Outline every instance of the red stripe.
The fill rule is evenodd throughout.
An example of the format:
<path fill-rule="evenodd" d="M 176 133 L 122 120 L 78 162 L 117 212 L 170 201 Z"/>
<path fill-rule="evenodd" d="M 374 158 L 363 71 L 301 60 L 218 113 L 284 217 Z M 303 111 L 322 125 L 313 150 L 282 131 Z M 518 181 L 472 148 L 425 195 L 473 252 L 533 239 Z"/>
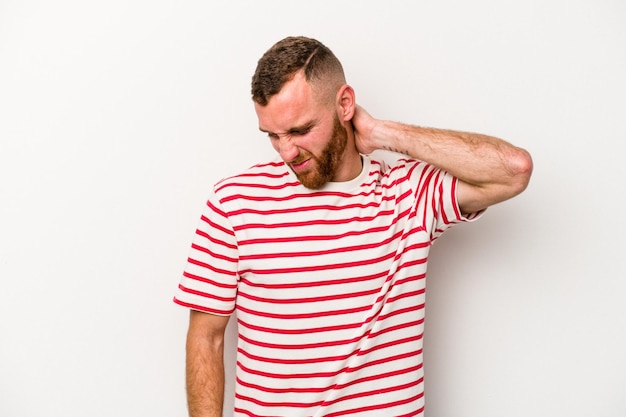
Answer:
<path fill-rule="evenodd" d="M 356 313 L 369 310 L 372 306 L 364 306 L 356 308 L 345 309 L 341 310 L 334 310 L 322 312 L 316 312 L 301 314 L 281 314 L 266 312 L 262 312 L 249 309 L 242 306 L 238 303 L 237 305 L 237 309 L 249 314 L 257 316 L 273 318 L 278 319 L 293 319 L 314 318 L 328 316 L 334 316 L 338 315 Z"/>
<path fill-rule="evenodd" d="M 347 237 L 368 235 L 373 233 L 384 232 L 397 223 L 410 213 L 410 209 L 407 209 L 391 222 L 391 224 L 367 229 L 360 231 L 352 231 L 336 235 L 313 235 L 297 237 L 267 238 L 243 240 L 238 242 L 240 246 L 255 244 L 280 243 L 319 241 L 341 239 Z"/>
<path fill-rule="evenodd" d="M 400 417 L 418 417 L 423 416 L 423 411 L 424 413 L 425 408 L 423 405 L 422 407 L 414 411 L 404 414 L 397 416 Z"/>
<path fill-rule="evenodd" d="M 356 394 L 343 397 L 330 402 L 322 401 L 317 401 L 308 403 L 290 402 L 265 402 L 252 397 L 236 394 L 235 397 L 241 400 L 265 407 L 278 407 L 307 408 L 324 406 L 354 398 L 358 398 L 402 390 L 413 387 L 422 383 L 422 379 L 394 387 L 389 387 L 365 392 L 359 395 Z M 400 405 L 411 403 L 424 396 L 422 391 L 418 394 L 406 399 L 380 404 L 378 404 L 325 414 L 325 417 L 346 415 L 381 409 L 391 408 Z"/>
<path fill-rule="evenodd" d="M 421 249 L 431 246 L 429 242 L 421 242 L 415 244 L 404 247 L 402 251 L 398 253 L 395 257 L 395 260 L 398 260 L 404 256 L 408 252 L 412 250 Z M 419 258 L 421 262 L 418 263 L 424 263 L 427 259 L 427 257 L 423 258 Z M 410 261 L 406 263 L 413 262 L 411 261 Z M 403 265 L 405 264 L 400 264 Z"/>
<path fill-rule="evenodd" d="M 372 320 L 373 317 L 369 317 L 364 323 L 359 322 L 333 326 L 301 329 L 286 329 L 272 328 L 261 326 L 253 325 L 238 318 L 238 323 L 242 326 L 248 328 L 248 329 L 266 333 L 281 334 L 302 334 L 321 333 L 325 332 L 358 328 L 362 327 L 366 323 Z"/>
<path fill-rule="evenodd" d="M 335 279 L 324 281 L 315 281 L 313 282 L 309 281 L 297 283 L 277 283 L 253 282 L 243 277 L 240 278 L 241 283 L 252 287 L 272 289 L 304 288 L 308 288 L 314 285 L 314 286 L 319 287 L 333 285 L 341 285 L 359 282 L 365 282 L 387 276 L 388 271 L 382 271 L 377 273 L 370 275 L 356 277 Z"/>
<path fill-rule="evenodd" d="M 420 355 L 423 353 L 422 348 L 418 349 L 418 350 L 396 355 L 368 362 L 359 366 L 355 367 L 349 367 L 346 371 L 347 373 L 354 372 L 373 366 L 383 364 L 387 364 L 394 361 L 408 358 Z M 420 364 L 419 366 L 421 367 L 424 365 Z"/>
<path fill-rule="evenodd" d="M 417 371 L 423 367 L 422 363 L 405 369 L 378 374 L 360 378 L 351 381 L 345 384 L 337 384 L 324 387 L 314 387 L 302 388 L 290 386 L 285 388 L 272 388 L 244 381 L 239 378 L 235 379 L 240 385 L 259 391 L 276 394 L 281 393 L 321 393 L 333 390 L 338 390 L 362 383 L 391 377 Z M 421 378 L 416 380 L 419 385 Z M 278 379 L 282 379 L 279 375 Z"/>
<path fill-rule="evenodd" d="M 396 309 L 392 311 L 387 314 L 379 316 L 378 320 L 384 320 L 388 318 L 407 313 L 415 312 L 416 311 L 423 310 L 425 306 L 425 304 L 423 303 L 418 305 L 414 305 L 400 309 Z"/>
<path fill-rule="evenodd" d="M 420 173 L 420 177 L 417 183 L 416 189 L 415 191 L 416 207 L 419 207 L 423 202 L 428 201 L 428 196 L 430 181 L 433 175 L 434 175 L 434 171 L 432 167 L 427 167 Z M 427 230 L 428 228 L 425 222 L 428 218 L 429 204 L 423 204 L 423 220 L 422 227 Z M 418 166 L 416 165 L 412 168 L 414 169 Z"/>
<path fill-rule="evenodd" d="M 364 332 L 363 334 L 350 339 L 328 341 L 324 342 L 297 344 L 283 344 L 262 342 L 252 339 L 240 334 L 239 338 L 252 345 L 259 346 L 264 348 L 284 350 L 318 349 L 333 346 L 340 346 L 353 344 L 365 338 L 372 339 L 387 333 L 423 324 L 424 319 L 421 319 L 388 327 L 387 327 L 380 331 L 373 333 L 370 329 Z"/>
<path fill-rule="evenodd" d="M 249 383 L 241 380 L 240 378 L 236 378 L 237 383 L 242 386 L 259 391 L 277 394 L 280 393 L 320 393 L 328 391 L 333 388 L 332 386 L 328 387 L 312 388 L 298 388 L 294 387 L 284 388 L 270 388 L 266 387 L 256 384 Z"/>
<path fill-rule="evenodd" d="M 410 398 L 403 400 L 380 404 L 364 407 L 349 409 L 327 414 L 325 414 L 325 417 L 330 417 L 343 416 L 351 414 L 358 414 L 363 412 L 368 411 L 391 408 L 397 406 L 411 403 L 418 400 L 424 396 L 424 392 L 421 392 L 416 395 Z M 424 411 L 424 407 L 419 408 L 421 409 L 416 410 L 415 414 L 418 415 Z"/>
<path fill-rule="evenodd" d="M 422 354 L 422 349 L 418 349 L 418 350 L 392 356 L 364 363 L 356 367 L 345 367 L 335 371 L 327 372 L 305 373 L 299 373 L 281 374 L 265 372 L 255 369 L 248 368 L 239 362 L 237 362 L 237 367 L 241 368 L 244 373 L 274 379 L 285 379 L 332 378 L 342 373 L 351 373 L 374 366 L 385 364 L 412 357 Z M 422 364 L 419 365 L 421 368 Z"/>
<path fill-rule="evenodd" d="M 333 326 L 312 328 L 298 329 L 291 330 L 287 329 L 270 328 L 252 325 L 247 323 L 239 318 L 238 319 L 239 323 L 248 328 L 253 330 L 266 331 L 271 333 L 288 334 L 292 334 L 313 333 L 338 330 L 352 328 L 358 328 L 370 323 L 370 322 L 378 317 L 384 305 L 381 304 L 376 312 L 374 313 L 362 322 L 344 324 L 344 325 Z M 360 311 L 364 310 L 368 310 L 372 307 L 366 306 L 359 309 Z M 314 313 L 313 316 L 316 317 L 320 315 L 320 313 Z M 375 301 L 378 303 L 382 297 L 380 297 Z M 334 313 L 329 315 L 338 315 L 335 311 Z M 392 316 L 388 315 L 385 318 Z M 255 314 L 251 312 L 250 314 Z"/>
<path fill-rule="evenodd" d="M 451 195 L 453 203 L 453 206 L 456 218 L 458 219 L 462 218 L 462 214 L 460 212 L 457 200 L 457 194 L 456 189 L 457 191 L 458 180 L 457 178 L 453 178 L 452 182 L 451 191 Z"/>
<path fill-rule="evenodd" d="M 235 301 L 235 297 L 222 297 L 212 294 L 195 290 L 185 287 L 181 284 L 178 285 L 179 289 L 186 293 L 197 295 L 202 297 L 220 301 L 223 302 L 231 303 Z"/>
<path fill-rule="evenodd" d="M 280 379 L 284 379 L 317 378 L 323 378 L 334 377 L 341 373 L 346 371 L 347 368 L 343 368 L 336 371 L 328 372 L 304 373 L 300 373 L 280 374 L 264 372 L 259 370 L 245 367 L 241 362 L 237 362 L 237 367 L 239 368 L 247 374 L 255 375 L 267 378 Z"/>
<path fill-rule="evenodd" d="M 217 315 L 226 316 L 231 315 L 234 311 L 234 309 L 230 310 L 222 310 L 209 308 L 191 303 L 187 303 L 180 300 L 174 297 L 173 301 L 178 304 L 184 307 L 191 308 L 191 309 L 205 312 Z"/>
<path fill-rule="evenodd" d="M 424 322 L 424 318 L 420 318 L 420 319 L 395 325 L 393 326 L 386 327 L 376 332 L 370 332 L 368 338 L 373 339 L 381 335 L 388 333 L 393 332 L 411 327 L 416 327 L 422 325 Z"/>
<path fill-rule="evenodd" d="M 399 271 L 405 268 L 407 268 L 412 266 L 419 265 L 423 264 L 427 262 L 427 258 L 422 258 L 420 259 L 414 260 L 403 263 L 399 265 L 397 270 Z"/>
<path fill-rule="evenodd" d="M 246 177 L 269 178 L 279 178 L 283 177 L 288 176 L 288 172 L 285 170 L 277 174 L 273 174 L 263 171 L 254 171 L 247 173 L 243 173 L 239 175 L 235 176 L 228 177 L 223 179 L 216 184 L 215 191 L 217 191 L 223 188 L 228 186 L 229 182 L 230 181 L 238 177 Z M 251 169 L 261 169 L 267 167 L 277 167 L 284 166 L 284 162 L 270 162 L 270 163 L 254 165 Z"/>
<path fill-rule="evenodd" d="M 269 363 L 283 364 L 296 365 L 329 362 L 336 362 L 345 360 L 354 354 L 348 354 L 333 356 L 324 357 L 320 357 L 301 359 L 287 359 L 271 358 L 254 355 L 246 351 L 241 348 L 237 348 L 237 352 L 245 356 L 250 359 L 260 362 Z"/>
<path fill-rule="evenodd" d="M 420 378 L 413 381 L 395 386 L 391 386 L 379 388 L 375 389 L 376 390 L 365 391 L 353 394 L 343 396 L 330 401 L 324 401 L 323 406 L 326 406 L 353 399 L 373 396 L 385 393 L 400 391 L 409 389 L 414 387 L 423 383 L 423 378 Z M 396 372 L 390 372 L 388 376 L 394 376 L 400 373 Z M 378 379 L 383 379 L 382 375 L 381 378 L 375 378 Z"/>
<path fill-rule="evenodd" d="M 370 222 L 375 219 L 384 216 L 390 216 L 395 214 L 395 209 L 381 211 L 373 216 L 344 218 L 335 220 L 323 220 L 325 219 L 296 222 L 274 223 L 262 224 L 264 223 L 248 223 L 233 227 L 235 231 L 260 228 L 263 229 L 271 229 L 288 228 L 310 226 L 317 226 L 338 225 L 350 223 Z"/>
<path fill-rule="evenodd" d="M 417 335 L 408 337 L 394 341 L 389 342 L 375 346 L 367 350 L 360 351 L 358 354 L 360 356 L 364 356 L 372 352 L 386 348 L 392 346 L 408 343 L 414 342 L 422 339 L 424 334 L 419 334 Z"/>
<path fill-rule="evenodd" d="M 278 190 L 286 188 L 291 188 L 296 187 L 300 185 L 300 183 L 296 181 L 292 182 L 287 182 L 276 185 L 269 185 L 261 183 L 252 183 L 230 182 L 218 188 L 222 190 L 229 187 L 254 188 L 258 189 L 271 190 Z M 229 197 L 221 200 L 221 202 L 230 201 L 234 199 Z M 284 175 L 275 175 L 271 177 L 280 178 Z M 252 199 L 249 195 L 247 199 Z M 249 177 L 254 177 L 253 175 L 249 175 Z M 238 178 L 244 177 L 240 175 Z"/>
<path fill-rule="evenodd" d="M 237 351 L 248 358 L 259 362 L 268 363 L 273 363 L 293 365 L 330 362 L 343 361 L 355 355 L 358 356 L 364 356 L 372 352 L 389 347 L 399 345 L 401 344 L 414 342 L 423 338 L 423 334 L 420 334 L 408 337 L 373 346 L 372 348 L 365 350 L 358 348 L 352 352 L 347 354 L 333 356 L 296 359 L 273 358 L 254 355 L 239 347 Z M 266 345 L 260 343 L 257 345 Z"/>
<path fill-rule="evenodd" d="M 216 273 L 232 276 L 236 276 L 236 272 L 233 271 L 216 268 L 207 263 L 196 260 L 192 258 L 188 258 L 188 262 L 195 265 L 208 269 Z"/>
<path fill-rule="evenodd" d="M 408 276 L 402 279 L 398 279 L 395 281 L 395 285 L 400 285 L 409 282 L 425 279 L 426 275 L 425 273 L 423 273 L 416 275 Z"/>
<path fill-rule="evenodd" d="M 270 202 L 287 201 L 298 199 L 305 199 L 323 197 L 338 197 L 346 199 L 355 198 L 360 198 L 365 197 L 374 192 L 373 190 L 365 192 L 361 192 L 357 194 L 353 194 L 340 192 L 327 191 L 323 191 L 303 193 L 297 193 L 286 195 L 281 197 L 271 196 L 256 196 L 245 194 L 234 194 L 227 196 L 220 201 L 223 203 L 235 200 L 256 201 Z M 300 183 L 287 183 L 294 187 L 298 187 Z"/>
<path fill-rule="evenodd" d="M 245 214 L 273 215 L 278 214 L 283 214 L 298 213 L 312 211 L 339 211 L 353 209 L 359 209 L 376 208 L 381 206 L 383 202 L 394 200 L 398 203 L 410 195 L 410 191 L 398 196 L 393 195 L 389 196 L 384 196 L 380 201 L 376 200 L 365 204 L 358 203 L 341 206 L 335 205 L 322 205 L 304 206 L 289 208 L 264 210 L 248 208 L 244 208 L 227 212 L 228 216 L 235 216 Z M 382 193 L 375 192 L 371 192 L 376 195 L 380 195 Z"/>
<path fill-rule="evenodd" d="M 221 259 L 229 262 L 236 263 L 237 263 L 237 259 L 235 258 L 228 257 L 214 252 L 197 244 L 193 243 L 191 246 L 192 248 L 201 252 L 203 252 L 217 259 Z"/>
<path fill-rule="evenodd" d="M 307 408 L 320 406 L 322 403 L 322 401 L 318 401 L 310 403 L 284 402 L 265 402 L 252 397 L 244 396 L 236 393 L 235 397 L 241 400 L 256 404 L 257 405 L 265 407 L 278 407 L 301 408 Z"/>
<path fill-rule="evenodd" d="M 237 249 L 237 246 L 233 244 L 230 244 L 221 240 L 217 239 L 214 238 L 207 233 L 199 229 L 197 231 L 196 229 L 196 234 L 201 236 L 207 239 L 213 243 L 223 246 L 230 249 Z"/>
<path fill-rule="evenodd" d="M 185 277 L 202 282 L 210 284 L 218 287 L 230 289 L 235 289 L 237 288 L 237 284 L 227 284 L 220 282 L 215 281 L 208 278 L 203 277 L 186 272 L 184 272 L 183 275 Z"/>
<path fill-rule="evenodd" d="M 290 304 L 313 303 L 359 297 L 371 295 L 375 294 L 379 292 L 379 288 L 373 288 L 373 289 L 350 293 L 342 293 L 316 297 L 296 298 L 287 298 L 283 299 L 259 297 L 240 290 L 238 294 L 243 297 L 251 300 L 263 303 L 282 304 Z"/>
<path fill-rule="evenodd" d="M 414 296 L 421 295 L 425 293 L 425 289 L 421 289 L 406 293 L 402 293 L 394 297 L 390 297 L 387 301 L 389 303 L 394 302 L 400 299 L 409 298 Z M 425 307 L 424 303 L 416 306 L 417 307 L 423 308 Z"/>
<path fill-rule="evenodd" d="M 260 275 L 269 274 L 287 274 L 316 271 L 340 269 L 341 268 L 348 268 L 375 264 L 395 257 L 395 253 L 390 253 L 379 257 L 367 260 L 363 260 L 351 262 L 322 265 L 317 265 L 295 268 L 259 269 L 247 269 L 239 271 L 240 275 L 244 275 L 247 273 L 251 273 Z"/>
<path fill-rule="evenodd" d="M 368 310 L 372 307 L 368 305 L 349 309 L 325 311 L 320 311 L 309 313 L 282 314 L 253 310 L 242 306 L 238 303 L 237 308 L 242 311 L 252 315 L 277 319 L 289 319 L 312 318 L 327 316 L 337 316 L 339 315 L 356 313 Z M 420 289 L 415 291 L 404 293 L 394 297 L 389 297 L 387 301 L 388 303 L 400 299 L 423 294 L 426 289 Z M 379 303 L 385 295 L 381 295 L 376 299 L 375 303 Z M 424 307 L 421 304 L 417 307 Z M 392 286 L 389 291 L 394 287 Z"/>
<path fill-rule="evenodd" d="M 368 324 L 375 319 L 379 321 L 398 315 L 417 311 L 425 308 L 425 304 L 423 302 L 422 304 L 414 305 L 404 308 L 394 310 L 387 314 L 383 315 L 379 315 L 382 307 L 375 313 L 362 322 L 350 323 L 339 325 L 328 326 L 312 328 L 285 329 L 277 328 L 273 328 L 255 325 L 248 323 L 240 318 L 238 318 L 238 323 L 244 327 L 253 330 L 266 333 L 281 334 L 289 335 L 290 334 L 304 334 L 319 333 L 357 328 L 361 327 Z M 419 294 L 423 294 L 426 290 L 419 290 L 407 295 L 408 294 L 402 294 L 397 297 L 393 298 L 395 300 L 412 296 Z"/>
<path fill-rule="evenodd" d="M 252 345 L 259 346 L 272 349 L 289 350 L 311 349 L 315 349 L 333 346 L 338 346 L 349 345 L 368 337 L 371 330 L 369 330 L 364 333 L 351 339 L 341 340 L 335 340 L 324 342 L 300 344 L 282 344 L 262 342 L 254 340 L 240 334 L 239 338 L 247 342 Z"/>
<path fill-rule="evenodd" d="M 289 175 L 288 171 L 284 171 L 276 174 L 268 173 L 270 172 L 260 171 L 262 172 L 257 172 L 241 173 L 235 177 L 231 177 L 228 179 L 237 178 L 272 178 L 276 179 L 285 177 Z M 273 164 L 259 165 L 254 167 L 272 166 L 276 167 L 284 164 L 280 163 L 278 164 Z M 225 186 L 229 186 L 226 183 Z"/>
<path fill-rule="evenodd" d="M 202 215 L 200 220 L 206 223 L 211 227 L 220 231 L 226 234 L 228 234 L 234 236 L 234 232 L 231 230 L 225 228 L 218 224 L 213 222 L 209 219 L 206 216 Z"/>

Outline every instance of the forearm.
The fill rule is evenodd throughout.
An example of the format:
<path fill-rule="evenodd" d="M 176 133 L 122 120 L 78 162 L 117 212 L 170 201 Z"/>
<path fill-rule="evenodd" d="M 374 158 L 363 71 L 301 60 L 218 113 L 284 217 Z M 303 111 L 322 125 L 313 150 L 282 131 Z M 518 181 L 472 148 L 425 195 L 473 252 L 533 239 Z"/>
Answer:
<path fill-rule="evenodd" d="M 190 417 L 221 417 L 223 408 L 224 386 L 223 339 L 213 343 L 205 339 L 191 336 L 187 340 L 186 379 L 188 408 Z"/>
<path fill-rule="evenodd" d="M 372 131 L 372 142 L 374 147 L 381 149 L 402 153 L 414 158 L 427 162 L 450 173 L 464 182 L 477 186 L 492 184 L 498 182 L 509 184 L 515 181 L 525 182 L 524 176 L 517 175 L 527 168 L 521 166 L 529 157 L 526 151 L 497 138 L 481 134 L 414 126 L 388 121 L 379 121 Z M 522 188 L 526 185 L 519 184 Z"/>

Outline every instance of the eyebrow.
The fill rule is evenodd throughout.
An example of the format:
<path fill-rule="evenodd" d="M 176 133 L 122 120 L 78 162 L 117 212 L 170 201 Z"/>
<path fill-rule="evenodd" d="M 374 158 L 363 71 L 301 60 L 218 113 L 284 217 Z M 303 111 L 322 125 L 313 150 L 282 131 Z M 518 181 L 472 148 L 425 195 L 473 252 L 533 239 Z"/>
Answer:
<path fill-rule="evenodd" d="M 293 127 L 286 131 L 285 134 L 292 134 L 301 132 L 306 131 L 310 129 L 314 126 L 316 125 L 316 121 L 312 120 L 300 126 Z M 275 132 L 271 132 L 266 130 L 259 126 L 259 130 L 262 132 L 270 134 L 276 134 Z"/>

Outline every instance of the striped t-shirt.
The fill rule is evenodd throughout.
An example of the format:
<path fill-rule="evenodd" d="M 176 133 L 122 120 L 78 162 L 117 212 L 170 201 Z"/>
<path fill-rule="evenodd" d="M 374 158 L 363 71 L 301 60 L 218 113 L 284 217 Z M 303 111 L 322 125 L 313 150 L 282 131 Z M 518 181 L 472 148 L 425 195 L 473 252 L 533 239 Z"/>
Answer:
<path fill-rule="evenodd" d="M 363 155 L 363 171 L 356 179 L 346 182 L 330 183 L 320 190 L 310 190 L 301 185 L 281 160 L 255 166 L 240 175 L 225 179 L 215 185 L 199 222 L 185 270 L 174 299 L 180 305 L 218 315 L 229 315 L 236 311 L 238 327 L 237 361 L 234 416 L 377 416 L 422 416 L 424 407 L 424 388 L 422 346 L 427 256 L 432 242 L 452 225 L 475 217 L 464 218 L 459 211 L 455 193 L 457 180 L 445 172 L 419 161 L 402 159 L 392 166 Z"/>

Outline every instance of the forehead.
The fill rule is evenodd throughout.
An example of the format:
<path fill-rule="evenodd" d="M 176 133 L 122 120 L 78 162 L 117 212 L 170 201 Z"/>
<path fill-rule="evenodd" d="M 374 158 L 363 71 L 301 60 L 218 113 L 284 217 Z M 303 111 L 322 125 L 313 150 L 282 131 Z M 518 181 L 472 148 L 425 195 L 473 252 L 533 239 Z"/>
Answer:
<path fill-rule="evenodd" d="M 255 102 L 255 109 L 259 122 L 259 128 L 264 131 L 278 133 L 286 132 L 295 127 L 304 125 L 321 118 L 328 109 L 324 107 L 311 87 L 306 81 L 302 73 L 298 71 L 290 81 L 288 81 L 278 93 L 270 98 L 267 105 L 262 106 Z"/>

